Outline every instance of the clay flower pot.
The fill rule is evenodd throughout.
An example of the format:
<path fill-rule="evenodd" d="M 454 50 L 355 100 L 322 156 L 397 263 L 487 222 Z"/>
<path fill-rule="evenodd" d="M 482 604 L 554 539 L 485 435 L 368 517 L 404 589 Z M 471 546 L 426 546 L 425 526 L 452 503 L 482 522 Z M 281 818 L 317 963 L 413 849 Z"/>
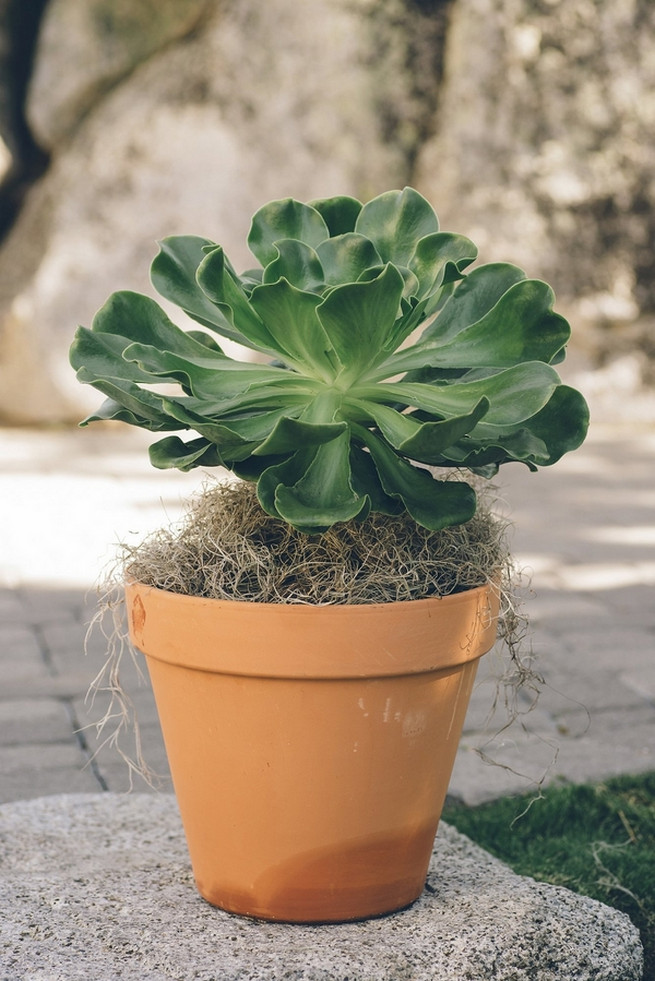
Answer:
<path fill-rule="evenodd" d="M 479 659 L 495 642 L 498 607 L 497 589 L 487 586 L 441 598 L 375 605 L 310 606 L 221 601 L 180 595 L 133 583 L 126 588 L 131 640 L 146 655 L 197 886 L 203 898 L 224 910 L 265 919 L 295 922 L 333 922 L 371 917 L 406 907 L 421 893 Z"/>

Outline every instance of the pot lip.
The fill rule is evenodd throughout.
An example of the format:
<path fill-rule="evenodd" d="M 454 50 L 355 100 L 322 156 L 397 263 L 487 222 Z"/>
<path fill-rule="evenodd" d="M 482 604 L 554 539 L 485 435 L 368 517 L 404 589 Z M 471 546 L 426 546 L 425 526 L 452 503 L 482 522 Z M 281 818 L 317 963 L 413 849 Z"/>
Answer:
<path fill-rule="evenodd" d="M 126 601 L 131 642 L 150 659 L 209 673 L 289 679 L 332 679 L 375 678 L 449 671 L 483 656 L 495 643 L 500 590 L 492 583 L 448 596 L 380 604 L 335 605 L 269 604 L 190 597 L 133 582 L 126 585 Z"/>
<path fill-rule="evenodd" d="M 170 598 L 171 602 L 187 605 L 198 604 L 205 606 L 213 606 L 217 611 L 222 607 L 245 610 L 264 609 L 272 611 L 280 611 L 280 616 L 291 615 L 305 616 L 323 614 L 333 610 L 335 616 L 346 610 L 349 615 L 363 616 L 367 613 L 379 613 L 384 610 L 397 607 L 419 609 L 441 604 L 452 605 L 465 602 L 472 596 L 500 592 L 499 581 L 493 578 L 483 584 L 444 595 L 434 595 L 422 598 L 371 603 L 278 603 L 216 598 L 176 592 L 145 584 L 135 579 L 128 579 L 125 584 L 126 593 L 135 590 L 143 591 Z"/>

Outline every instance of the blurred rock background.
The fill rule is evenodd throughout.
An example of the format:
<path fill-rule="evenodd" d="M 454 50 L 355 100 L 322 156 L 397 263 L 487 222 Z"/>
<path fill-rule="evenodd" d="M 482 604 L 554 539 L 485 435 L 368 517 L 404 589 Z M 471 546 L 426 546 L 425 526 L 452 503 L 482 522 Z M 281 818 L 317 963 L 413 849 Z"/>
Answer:
<path fill-rule="evenodd" d="M 479 246 L 482 260 L 508 259 L 554 285 L 560 310 L 575 322 L 571 367 L 586 374 L 576 383 L 611 416 L 651 417 L 655 368 L 655 4 L 644 0 L 266 0 L 0 0 L 0 421 L 11 424 L 71 422 L 99 402 L 96 394 L 77 385 L 66 354 L 77 323 L 87 324 L 112 290 L 125 287 L 152 293 L 147 275 L 158 237 L 191 232 L 220 241 L 237 267 L 251 264 L 244 245 L 251 215 L 265 200 L 287 196 L 305 199 L 344 192 L 365 199 L 388 188 L 414 185 L 432 201 L 445 228 L 469 234 Z"/>

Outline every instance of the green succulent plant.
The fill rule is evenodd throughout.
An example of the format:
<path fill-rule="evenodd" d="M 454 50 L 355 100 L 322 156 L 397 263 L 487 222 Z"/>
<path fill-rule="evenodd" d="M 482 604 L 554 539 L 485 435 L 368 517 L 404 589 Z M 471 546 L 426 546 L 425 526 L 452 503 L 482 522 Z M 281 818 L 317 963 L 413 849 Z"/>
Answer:
<path fill-rule="evenodd" d="M 439 469 L 465 469 L 490 478 L 504 462 L 519 461 L 533 470 L 552 464 L 583 441 L 588 423 L 588 410 L 580 392 L 562 383 L 553 365 L 562 360 L 570 332 L 568 322 L 554 311 L 551 287 L 507 263 L 482 264 L 465 274 L 478 252 L 465 236 L 441 231 L 433 208 L 415 189 L 383 193 L 363 205 L 349 196 L 303 203 L 289 198 L 264 205 L 254 216 L 247 243 L 260 265 L 238 276 L 221 246 L 205 238 L 181 235 L 163 240 L 150 272 L 156 290 L 205 329 L 182 331 L 152 298 L 130 291 L 115 292 L 95 316 L 91 329 L 79 327 L 70 353 L 79 380 L 100 390 L 107 399 L 82 425 L 97 420 L 120 420 L 156 433 L 191 431 L 193 439 L 168 434 L 150 446 L 150 461 L 157 468 L 225 467 L 256 485 L 261 507 L 306 533 L 320 533 L 337 523 L 365 517 L 371 510 L 395 515 L 405 509 L 419 524 L 434 530 L 470 520 L 476 509 L 475 491 L 464 480 L 445 479 Z M 256 360 L 237 360 L 222 352 L 216 334 L 256 351 Z"/>

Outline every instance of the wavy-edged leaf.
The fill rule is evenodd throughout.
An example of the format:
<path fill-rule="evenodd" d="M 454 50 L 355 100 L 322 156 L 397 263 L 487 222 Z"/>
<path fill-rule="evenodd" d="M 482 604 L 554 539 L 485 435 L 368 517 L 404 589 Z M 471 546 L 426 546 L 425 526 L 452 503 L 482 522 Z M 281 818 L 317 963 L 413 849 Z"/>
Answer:
<path fill-rule="evenodd" d="M 321 445 L 341 436 L 348 429 L 346 421 L 341 422 L 318 424 L 295 419 L 285 415 L 280 418 L 268 437 L 252 454 L 256 456 L 267 456 L 284 455 L 296 452 L 299 446 L 316 446 Z"/>
<path fill-rule="evenodd" d="M 328 226 L 317 209 L 291 198 L 269 202 L 260 208 L 253 217 L 248 239 L 248 247 L 264 268 L 277 257 L 276 243 L 283 239 L 295 239 L 302 243 L 315 248 L 325 239 L 329 237 Z"/>
<path fill-rule="evenodd" d="M 174 468 L 186 472 L 196 467 L 203 466 L 213 467 L 222 465 L 222 461 L 215 446 L 203 437 L 186 443 L 178 437 L 174 436 L 162 439 L 151 445 L 149 449 L 149 456 L 151 464 L 158 469 L 169 469 Z"/>
<path fill-rule="evenodd" d="M 348 431 L 340 436 L 318 447 L 311 461 L 302 475 L 292 486 L 278 485 L 275 491 L 275 505 L 277 513 L 297 529 L 312 534 L 325 532 L 335 523 L 349 521 L 359 514 L 367 504 L 366 498 L 358 496 L 352 487 L 350 465 L 350 439 Z"/>
<path fill-rule="evenodd" d="M 91 330 L 98 338 L 102 336 L 106 344 L 110 344 L 115 348 L 118 342 L 113 338 L 125 338 L 124 349 L 132 342 L 154 345 L 181 354 L 220 358 L 224 356 L 221 351 L 197 340 L 196 332 L 186 332 L 173 323 L 156 301 L 145 295 L 125 290 L 113 293 L 95 315 L 92 324 Z"/>
<path fill-rule="evenodd" d="M 408 463 L 381 439 L 365 429 L 358 427 L 354 431 L 368 448 L 378 473 L 383 490 L 389 496 L 401 499 L 407 512 L 421 525 L 432 530 L 439 530 L 445 527 L 466 522 L 473 517 L 476 507 L 476 494 L 469 484 L 458 481 L 438 481 L 428 471 Z"/>
<path fill-rule="evenodd" d="M 471 412 L 480 399 L 487 398 L 490 404 L 482 425 L 490 424 L 501 427 L 515 425 L 531 417 L 545 405 L 560 381 L 556 371 L 551 367 L 541 362 L 528 362 L 475 380 L 431 385 L 418 382 L 379 383 L 374 385 L 361 385 L 353 389 L 353 396 L 376 402 L 397 403 L 443 417 L 451 417 Z"/>
<path fill-rule="evenodd" d="M 218 359 L 200 354 L 187 357 L 149 345 L 133 343 L 124 350 L 125 364 L 141 372 L 141 380 L 156 381 L 176 381 L 190 389 L 196 397 L 206 397 L 227 402 L 237 396 L 243 395 L 253 384 L 284 383 L 284 387 L 304 387 L 304 390 L 311 391 L 311 382 L 293 375 L 281 368 L 254 363 L 235 361 L 226 357 Z"/>
<path fill-rule="evenodd" d="M 371 240 L 382 258 L 383 262 L 391 262 L 397 265 L 408 267 L 420 239 L 439 231 L 438 218 L 428 201 L 414 189 L 407 187 L 400 191 L 390 191 L 376 197 L 364 205 L 357 219 L 355 231 Z"/>
<path fill-rule="evenodd" d="M 490 263 L 475 268 L 458 284 L 437 316 L 427 327 L 422 336 L 422 342 L 437 338 L 442 344 L 450 340 L 467 327 L 482 319 L 512 286 L 526 279 L 526 274 L 519 267 L 506 263 Z"/>
<path fill-rule="evenodd" d="M 197 286 L 195 277 L 197 269 L 205 255 L 204 248 L 215 248 L 217 244 L 208 239 L 197 236 L 169 236 L 159 242 L 159 252 L 151 264 L 150 274 L 151 282 L 159 294 L 178 306 L 192 319 L 212 329 L 220 328 L 221 332 L 235 340 L 240 338 L 233 336 L 233 329 L 222 313 Z"/>
<path fill-rule="evenodd" d="M 77 370 L 79 382 L 94 384 L 95 380 L 105 378 L 121 378 L 128 381 L 146 383 L 159 380 L 145 369 L 124 359 L 123 352 L 131 343 L 130 339 L 118 335 L 97 333 L 87 328 L 78 327 L 69 354 L 71 366 Z"/>
<path fill-rule="evenodd" d="M 355 443 L 351 443 L 350 463 L 351 467 L 351 481 L 353 488 L 358 495 L 368 498 L 371 511 L 391 515 L 397 515 L 403 511 L 404 506 L 400 497 L 387 495 L 382 487 L 378 473 L 370 453 L 364 450 Z M 364 512 L 360 512 L 360 516 L 365 516 Z"/>
<path fill-rule="evenodd" d="M 273 354 L 278 353 L 272 338 L 252 307 L 240 281 L 229 265 L 222 247 L 218 246 L 205 255 L 196 272 L 196 280 L 203 293 L 221 311 L 232 332 L 222 331 L 225 335 L 251 348 Z"/>
<path fill-rule="evenodd" d="M 250 302 L 271 335 L 278 350 L 283 356 L 302 367 L 308 374 L 329 382 L 335 377 L 335 358 L 331 356 L 332 344 L 317 314 L 317 307 L 322 302 L 320 296 L 299 290 L 283 279 L 274 283 L 258 287 L 253 290 Z"/>
<path fill-rule="evenodd" d="M 180 429 L 178 422 L 171 419 L 157 420 L 149 419 L 138 413 L 127 409 L 113 398 L 106 398 L 98 409 L 81 421 L 79 425 L 83 427 L 94 421 L 120 421 L 153 432 L 160 432 Z"/>
<path fill-rule="evenodd" d="M 566 453 L 574 450 L 582 444 L 587 433 L 589 422 L 589 411 L 586 401 L 580 392 L 569 386 L 562 384 L 556 388 L 547 404 L 529 420 L 528 425 L 532 433 L 543 441 L 548 450 L 547 459 L 540 465 L 553 465 Z"/>
<path fill-rule="evenodd" d="M 317 308 L 318 316 L 343 368 L 340 378 L 344 385 L 354 381 L 364 369 L 375 364 L 394 326 L 396 314 L 404 286 L 403 279 L 393 265 L 388 265 L 375 280 L 336 287 Z"/>
<path fill-rule="evenodd" d="M 500 465 L 509 462 L 521 462 L 534 471 L 548 460 L 548 450 L 544 442 L 525 426 L 508 432 L 496 431 L 493 437 L 487 439 L 465 438 L 447 448 L 443 454 L 440 466 L 449 466 L 466 467 L 478 473 L 483 467 L 489 470 L 486 476 L 493 476 Z"/>
<path fill-rule="evenodd" d="M 279 255 L 264 269 L 262 283 L 271 284 L 282 278 L 300 290 L 321 292 L 325 284 L 325 278 L 321 261 L 316 250 L 305 244 L 292 239 L 284 239 L 276 242 L 275 247 Z"/>
<path fill-rule="evenodd" d="M 445 450 L 471 431 L 488 410 L 490 402 L 485 398 L 481 398 L 470 413 L 435 422 L 419 422 L 414 418 L 383 405 L 366 402 L 355 402 L 356 406 L 364 412 L 368 413 L 386 440 L 405 457 L 427 464 L 438 465 Z"/>
<path fill-rule="evenodd" d="M 471 240 L 460 234 L 445 232 L 436 232 L 425 236 L 417 242 L 414 253 L 409 262 L 409 267 L 417 277 L 420 287 L 417 294 L 420 299 L 431 295 L 440 287 L 445 280 L 451 281 L 454 276 L 459 277 L 465 268 L 473 262 L 477 256 L 478 249 Z M 446 277 L 449 265 L 454 268 Z"/>
<path fill-rule="evenodd" d="M 317 253 L 324 271 L 325 283 L 329 285 L 337 285 L 349 282 L 356 282 L 370 269 L 375 268 L 379 271 L 385 266 L 371 241 L 362 235 L 349 232 L 326 240 L 318 246 Z"/>
<path fill-rule="evenodd" d="M 162 404 L 162 397 L 146 389 L 142 389 L 138 385 L 131 381 L 118 378 L 98 378 L 95 373 L 81 367 L 76 375 L 81 382 L 90 384 L 103 394 L 126 409 L 132 416 L 146 420 L 144 427 L 156 431 L 161 431 L 180 428 L 164 410 Z M 92 421 L 90 416 L 82 424 Z"/>
<path fill-rule="evenodd" d="M 570 326 L 562 316 L 553 312 L 554 293 L 547 284 L 536 280 L 524 280 L 510 287 L 486 315 L 444 342 L 439 336 L 424 338 L 411 347 L 399 352 L 388 363 L 389 370 L 398 373 L 430 365 L 451 368 L 505 368 L 522 362 L 541 361 L 549 364 L 555 356 L 566 344 L 570 336 Z"/>
<path fill-rule="evenodd" d="M 350 196 L 336 196 L 328 198 L 312 200 L 308 203 L 321 214 L 328 228 L 330 237 L 334 237 L 354 231 L 356 220 L 362 208 L 362 202 Z"/>

